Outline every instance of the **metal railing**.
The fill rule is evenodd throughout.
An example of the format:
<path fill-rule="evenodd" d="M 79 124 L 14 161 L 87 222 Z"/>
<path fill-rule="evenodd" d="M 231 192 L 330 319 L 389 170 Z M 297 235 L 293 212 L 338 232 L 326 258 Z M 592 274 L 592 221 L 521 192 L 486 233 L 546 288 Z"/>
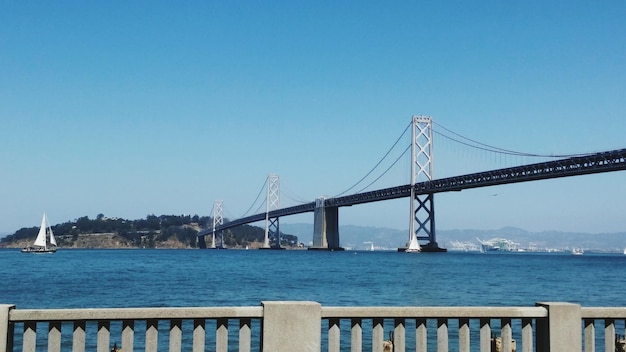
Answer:
<path fill-rule="evenodd" d="M 624 341 L 619 332 L 626 334 L 626 308 L 582 307 L 576 304 L 560 303 L 540 303 L 531 307 L 323 307 L 317 302 L 264 302 L 258 307 L 118 308 L 80 309 L 18 309 L 10 305 L 0 305 L 0 352 L 15 351 L 89 351 L 108 352 L 117 346 L 123 351 L 240 351 L 295 352 L 304 351 L 352 352 L 369 351 L 375 352 L 478 351 L 567 351 L 604 352 L 624 351 Z"/>

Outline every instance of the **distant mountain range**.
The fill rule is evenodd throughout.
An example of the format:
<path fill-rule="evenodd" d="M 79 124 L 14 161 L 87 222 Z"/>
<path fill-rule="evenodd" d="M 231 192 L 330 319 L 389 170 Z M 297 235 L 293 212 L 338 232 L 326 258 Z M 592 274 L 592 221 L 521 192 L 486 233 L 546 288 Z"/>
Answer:
<path fill-rule="evenodd" d="M 603 233 L 597 234 L 550 231 L 538 232 L 531 232 L 513 227 L 506 227 L 498 230 L 437 230 L 436 237 L 440 246 L 452 250 L 461 245 L 473 245 L 477 248 L 480 244 L 479 239 L 483 241 L 495 238 L 506 238 L 519 244 L 519 248 L 553 249 L 568 250 L 575 248 L 581 248 L 592 251 L 615 252 L 622 252 L 626 246 L 626 232 L 616 233 Z M 375 227 L 368 227 L 345 225 L 339 228 L 341 246 L 345 248 L 358 249 L 368 249 L 373 245 L 375 249 L 395 249 L 399 247 L 404 247 L 408 239 L 408 230 L 403 230 Z M 280 223 L 281 232 L 298 236 L 299 241 L 307 245 L 312 241 L 313 225 L 304 223 L 292 224 L 284 224 Z"/>

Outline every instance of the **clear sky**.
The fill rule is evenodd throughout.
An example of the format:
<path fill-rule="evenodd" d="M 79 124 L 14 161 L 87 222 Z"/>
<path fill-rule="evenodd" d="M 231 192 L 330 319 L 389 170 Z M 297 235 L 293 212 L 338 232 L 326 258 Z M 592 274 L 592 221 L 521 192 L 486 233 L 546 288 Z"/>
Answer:
<path fill-rule="evenodd" d="M 0 1 L 0 233 L 11 233 L 24 226 L 37 226 L 44 210 L 53 224 L 99 214 L 135 219 L 151 214 L 210 214 L 215 199 L 224 200 L 225 217 L 238 218 L 251 206 L 269 173 L 280 175 L 282 206 L 296 205 L 292 199 L 313 201 L 317 196 L 338 194 L 354 184 L 378 162 L 416 114 L 431 115 L 435 122 L 469 138 L 503 148 L 542 154 L 569 154 L 625 148 L 626 140 L 626 1 L 155 1 Z M 612 173 L 464 191 L 436 196 L 436 226 L 441 229 L 494 229 L 512 225 L 532 231 L 552 230 L 592 232 L 626 232 L 626 172 Z M 340 223 L 408 229 L 408 198 L 340 209 Z M 484 170 L 506 166 L 490 164 L 435 135 L 434 175 L 439 177 Z M 388 178 L 378 188 L 409 183 L 409 164 L 404 160 Z M 312 213 L 281 219 L 281 223 L 313 221 Z"/>

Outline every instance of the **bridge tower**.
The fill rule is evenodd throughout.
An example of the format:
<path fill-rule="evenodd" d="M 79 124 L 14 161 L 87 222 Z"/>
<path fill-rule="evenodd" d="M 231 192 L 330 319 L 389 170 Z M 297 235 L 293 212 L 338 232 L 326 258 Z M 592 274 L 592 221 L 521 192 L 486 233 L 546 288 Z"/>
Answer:
<path fill-rule="evenodd" d="M 281 249 L 280 244 L 279 217 L 270 218 L 269 214 L 271 211 L 279 209 L 280 203 L 280 183 L 279 176 L 274 174 L 267 175 L 266 188 L 266 223 L 264 243 L 262 248 L 267 249 Z M 270 239 L 276 240 L 273 244 L 270 244 Z"/>
<path fill-rule="evenodd" d="M 433 179 L 433 149 L 432 118 L 429 116 L 412 116 L 411 168 L 411 180 L 410 213 L 409 240 L 407 244 L 407 248 L 398 249 L 409 252 L 444 252 L 447 250 L 439 247 L 436 241 L 435 228 L 434 194 L 419 195 L 415 194 L 415 184 L 418 182 L 429 181 Z M 419 242 L 425 240 L 429 242 L 421 246 Z"/>
<path fill-rule="evenodd" d="M 210 248 L 215 249 L 217 248 L 215 244 L 216 242 L 216 237 L 215 230 L 218 225 L 223 225 L 223 201 L 221 200 L 214 201 L 212 218 L 213 216 L 212 238 L 212 242 Z M 223 247 L 223 236 L 222 234 L 221 243 L 221 247 Z"/>

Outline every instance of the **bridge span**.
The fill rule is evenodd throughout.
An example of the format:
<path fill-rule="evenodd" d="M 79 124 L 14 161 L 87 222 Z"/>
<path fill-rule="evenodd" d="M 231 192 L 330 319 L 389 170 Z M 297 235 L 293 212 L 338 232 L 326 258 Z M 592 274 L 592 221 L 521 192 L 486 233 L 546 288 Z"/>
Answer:
<path fill-rule="evenodd" d="M 541 180 L 617 171 L 626 170 L 626 149 L 609 151 L 545 162 L 469 174 L 415 183 L 413 187 L 414 197 L 421 195 L 430 195 L 443 192 L 460 191 L 467 189 Z M 411 197 L 411 184 L 398 186 L 333 198 L 318 199 L 317 201 L 270 211 L 238 219 L 219 225 L 212 229 L 200 232 L 197 236 L 204 236 L 238 226 L 263 220 L 315 211 L 320 208 L 334 212 L 333 219 L 337 227 L 337 208 L 342 207 L 400 198 Z M 335 244 L 323 249 L 340 249 L 338 232 L 336 238 L 331 241 Z M 330 231 L 337 232 L 336 227 Z M 421 237 L 420 239 L 427 239 L 430 237 Z"/>

